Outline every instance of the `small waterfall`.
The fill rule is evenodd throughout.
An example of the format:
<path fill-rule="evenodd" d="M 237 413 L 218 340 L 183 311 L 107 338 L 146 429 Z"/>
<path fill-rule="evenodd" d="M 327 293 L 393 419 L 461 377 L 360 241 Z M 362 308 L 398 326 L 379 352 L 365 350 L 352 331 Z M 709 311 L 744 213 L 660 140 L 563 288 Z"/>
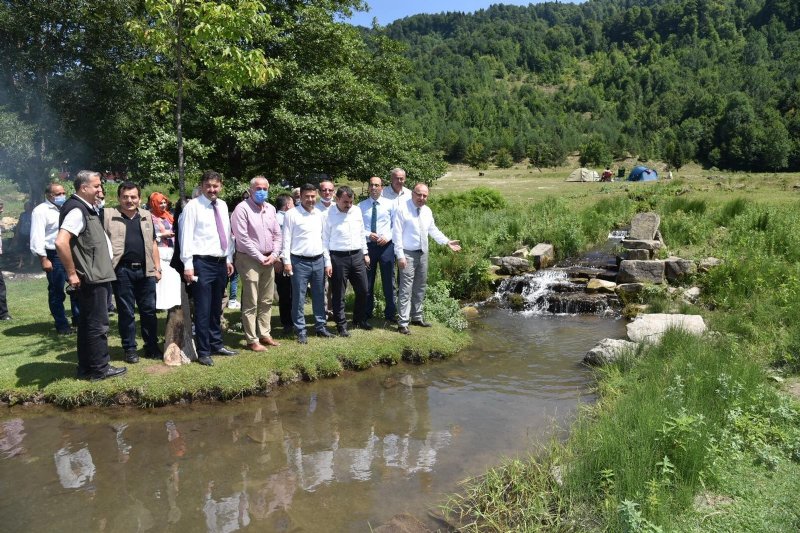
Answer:
<path fill-rule="evenodd" d="M 500 283 L 495 294 L 488 302 L 520 312 L 525 315 L 573 314 L 595 314 L 602 315 L 614 312 L 610 300 L 617 300 L 613 295 L 587 294 L 583 283 L 576 283 L 569 280 L 569 274 L 566 270 L 555 268 L 507 278 Z"/>

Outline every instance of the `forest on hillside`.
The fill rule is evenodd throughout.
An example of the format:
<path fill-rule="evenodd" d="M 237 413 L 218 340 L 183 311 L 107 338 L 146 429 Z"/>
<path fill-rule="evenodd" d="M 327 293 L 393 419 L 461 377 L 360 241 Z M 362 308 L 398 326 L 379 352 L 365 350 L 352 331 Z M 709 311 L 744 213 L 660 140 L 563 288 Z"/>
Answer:
<path fill-rule="evenodd" d="M 592 0 L 579 4 L 551 2 L 523 7 L 496 5 L 473 14 L 416 15 L 384 27 L 358 28 L 346 22 L 354 11 L 366 8 L 363 0 L 100 0 L 0 0 L 0 178 L 14 179 L 27 193 L 40 194 L 47 179 L 83 168 L 106 170 L 147 182 L 178 181 L 178 146 L 182 146 L 188 177 L 210 167 L 233 179 L 246 179 L 258 173 L 295 183 L 323 175 L 361 180 L 402 165 L 413 181 L 432 181 L 443 174 L 446 161 L 505 166 L 526 159 L 535 166 L 554 166 L 578 150 L 584 163 L 600 165 L 624 155 L 665 160 L 677 168 L 690 159 L 723 169 L 800 170 L 800 3 L 795 0 Z"/>
<path fill-rule="evenodd" d="M 389 36 L 406 44 L 406 55 L 415 65 L 407 79 L 413 97 L 394 100 L 392 109 L 406 130 L 427 139 L 452 162 L 466 162 L 477 166 L 493 161 L 501 166 L 529 157 L 536 166 L 559 165 L 569 153 L 579 151 L 584 163 L 602 165 L 630 153 L 643 159 L 663 159 L 677 168 L 690 160 L 721 168 L 759 171 L 800 170 L 800 3 L 795 0 L 592 0 L 579 4 L 549 2 L 525 7 L 496 5 L 473 14 L 453 13 L 411 16 L 386 27 Z"/>

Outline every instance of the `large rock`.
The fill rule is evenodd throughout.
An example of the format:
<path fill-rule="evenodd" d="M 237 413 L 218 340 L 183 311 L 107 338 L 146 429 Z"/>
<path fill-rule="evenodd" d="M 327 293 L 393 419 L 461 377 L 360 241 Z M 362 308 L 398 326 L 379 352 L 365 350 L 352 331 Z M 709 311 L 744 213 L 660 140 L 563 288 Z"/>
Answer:
<path fill-rule="evenodd" d="M 625 249 L 622 255 L 622 260 L 647 260 L 651 259 L 651 251 L 646 249 Z"/>
<path fill-rule="evenodd" d="M 629 301 L 631 297 L 633 297 L 641 293 L 645 286 L 643 283 L 627 283 L 625 284 L 618 284 L 615 289 L 616 294 L 625 301 Z"/>
<path fill-rule="evenodd" d="M 652 240 L 656 239 L 656 232 L 658 232 L 660 224 L 660 217 L 658 214 L 651 212 L 639 213 L 634 216 L 631 222 L 631 227 L 628 238 L 635 240 Z"/>
<path fill-rule="evenodd" d="M 691 334 L 698 335 L 702 335 L 707 329 L 702 317 L 698 315 L 668 314 L 644 314 L 639 316 L 626 326 L 628 338 L 632 341 L 637 342 L 657 343 L 665 332 L 670 329 L 679 329 Z"/>
<path fill-rule="evenodd" d="M 525 258 L 529 256 L 530 252 L 530 251 L 526 246 L 522 248 L 515 251 L 511 254 L 514 257 Z"/>
<path fill-rule="evenodd" d="M 504 257 L 495 257 L 491 258 L 491 262 L 499 268 L 497 272 L 499 274 L 512 275 L 518 275 L 531 271 L 531 265 L 529 261 L 525 259 L 511 256 L 506 256 Z"/>
<path fill-rule="evenodd" d="M 553 245 L 544 243 L 539 243 L 530 251 L 529 256 L 533 258 L 533 262 L 536 269 L 541 269 L 549 267 L 555 263 L 555 254 Z"/>
<path fill-rule="evenodd" d="M 713 257 L 708 257 L 701 260 L 698 266 L 699 272 L 707 272 L 716 267 L 722 264 L 722 262 L 720 259 Z"/>
<path fill-rule="evenodd" d="M 637 348 L 637 343 L 621 339 L 611 339 L 607 338 L 602 340 L 593 348 L 587 352 L 583 359 L 584 364 L 595 366 L 603 366 L 611 363 L 617 360 L 620 356 L 626 352 L 635 352 Z"/>
<path fill-rule="evenodd" d="M 608 281 L 595 278 L 589 281 L 586 286 L 586 292 L 591 293 L 614 293 L 616 287 L 616 283 Z"/>
<path fill-rule="evenodd" d="M 624 239 L 621 244 L 622 244 L 623 248 L 630 250 L 636 249 L 653 251 L 657 251 L 663 247 L 663 242 L 658 240 L 642 240 L 632 239 Z"/>
<path fill-rule="evenodd" d="M 665 281 L 665 270 L 663 261 L 631 261 L 627 260 L 620 263 L 619 271 L 617 277 L 617 284 L 636 283 L 644 283 L 663 284 Z"/>
<path fill-rule="evenodd" d="M 684 259 L 677 257 L 670 257 L 664 260 L 665 268 L 665 276 L 669 282 L 677 282 L 682 280 L 697 272 L 697 266 L 693 261 Z"/>

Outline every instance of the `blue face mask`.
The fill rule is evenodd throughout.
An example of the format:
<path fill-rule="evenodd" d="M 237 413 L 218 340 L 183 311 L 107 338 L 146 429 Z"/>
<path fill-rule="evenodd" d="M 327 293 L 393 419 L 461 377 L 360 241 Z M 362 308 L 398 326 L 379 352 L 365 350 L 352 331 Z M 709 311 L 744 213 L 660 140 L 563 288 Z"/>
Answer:
<path fill-rule="evenodd" d="M 66 200 L 66 196 L 64 195 L 58 195 L 60 196 L 55 196 L 52 201 L 52 203 L 58 207 L 60 207 L 64 204 Z"/>
<path fill-rule="evenodd" d="M 262 204 L 268 199 L 269 195 L 269 190 L 256 190 L 252 195 L 254 202 L 258 204 Z"/>

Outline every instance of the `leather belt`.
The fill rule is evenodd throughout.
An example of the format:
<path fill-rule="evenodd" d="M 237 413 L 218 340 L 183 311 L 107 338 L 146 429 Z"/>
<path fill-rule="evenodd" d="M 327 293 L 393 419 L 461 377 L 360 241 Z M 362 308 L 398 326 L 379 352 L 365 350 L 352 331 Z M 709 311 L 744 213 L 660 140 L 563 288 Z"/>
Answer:
<path fill-rule="evenodd" d="M 227 256 L 221 256 L 199 255 L 195 255 L 194 258 L 216 263 L 222 263 L 227 261 Z"/>
<path fill-rule="evenodd" d="M 330 253 L 331 255 L 339 257 L 343 257 L 355 255 L 362 252 L 361 248 L 356 250 L 346 251 L 341 251 L 331 250 Z"/>
<path fill-rule="evenodd" d="M 140 270 L 144 268 L 146 263 L 142 262 L 121 262 L 118 264 L 118 268 L 123 267 L 134 270 Z"/>
<path fill-rule="evenodd" d="M 294 258 L 301 259 L 309 261 L 315 261 L 323 257 L 323 255 L 321 254 L 313 256 L 304 256 L 293 254 L 289 254 Z"/>

